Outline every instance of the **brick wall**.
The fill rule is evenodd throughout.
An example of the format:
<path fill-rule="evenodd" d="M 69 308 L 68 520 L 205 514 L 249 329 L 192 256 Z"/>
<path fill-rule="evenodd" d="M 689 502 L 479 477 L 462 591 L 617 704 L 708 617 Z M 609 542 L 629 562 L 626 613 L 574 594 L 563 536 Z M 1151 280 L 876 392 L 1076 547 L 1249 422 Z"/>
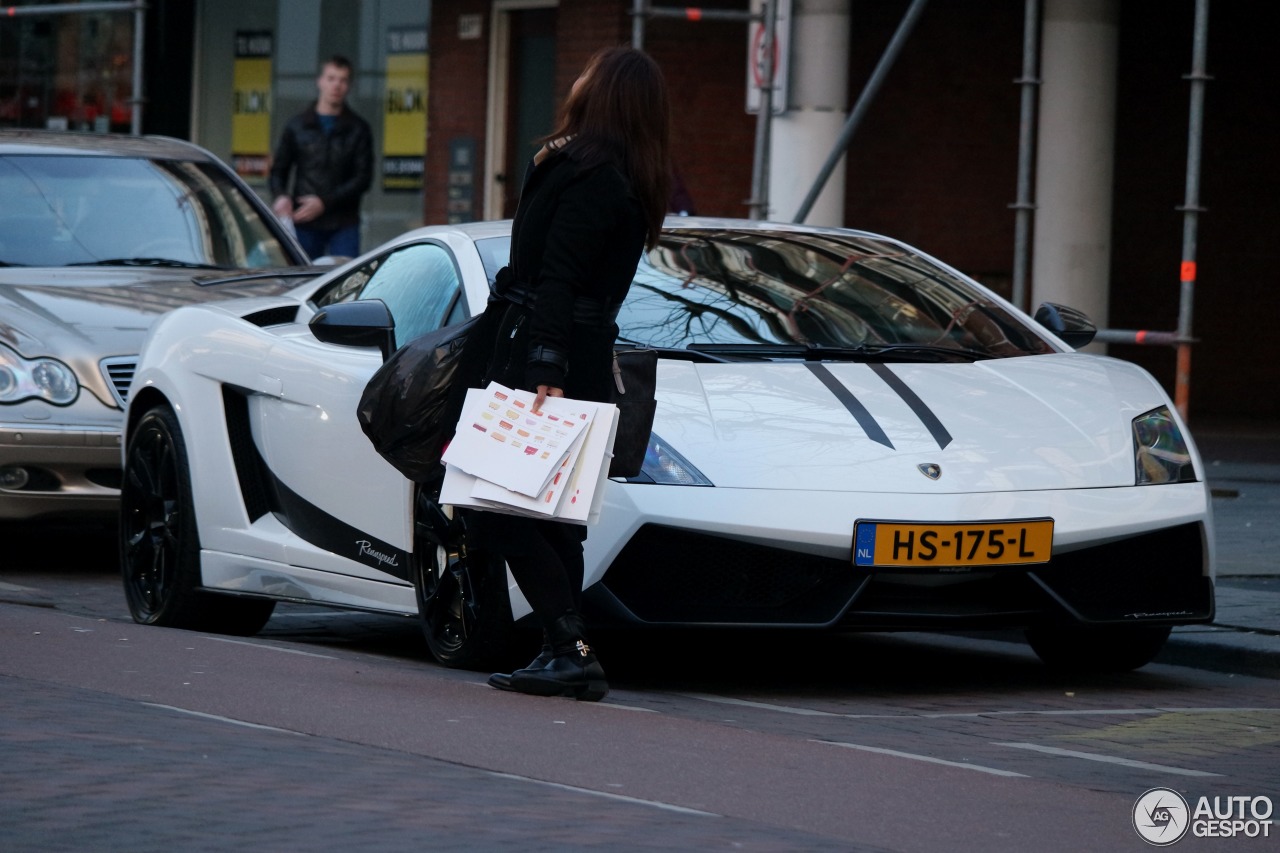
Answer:
<path fill-rule="evenodd" d="M 1011 286 L 1016 193 L 1023 13 L 1023 0 L 936 0 L 929 4 L 857 132 L 847 160 L 846 225 L 899 236 L 1007 294 Z M 1216 8 L 1211 21 L 1201 203 L 1207 209 L 1200 221 L 1192 390 L 1192 415 L 1280 418 L 1280 360 L 1270 355 L 1270 324 L 1280 317 L 1278 216 L 1280 112 L 1273 103 L 1277 72 L 1267 31 L 1247 3 Z M 1123 0 L 1121 8 L 1111 314 L 1114 327 L 1172 330 L 1176 323 L 1186 146 L 1193 7 L 1191 0 Z M 745 111 L 746 26 L 738 23 L 653 20 L 647 24 L 646 47 L 665 70 L 673 101 L 673 155 L 701 215 L 747 216 L 755 122 Z M 483 158 L 490 5 L 482 0 L 434 0 L 425 217 L 429 223 L 443 220 L 448 139 L 459 134 L 474 137 Z M 558 20 L 557 89 L 563 97 L 589 54 L 601 46 L 631 41 L 627 0 L 562 0 Z M 860 0 L 852 5 L 850 107 L 859 95 L 907 8 L 906 0 Z M 1116 346 L 1111 353 L 1147 366 L 1172 393 L 1174 354 L 1166 348 Z M 470 12 L 486 16 L 482 39 L 458 42 L 456 16 Z M 744 0 L 716 0 L 705 7 L 745 9 Z"/>
<path fill-rule="evenodd" d="M 1277 238 L 1280 186 L 1280 162 L 1275 143 L 1280 137 L 1280 112 L 1275 105 L 1277 74 L 1272 36 L 1250 4 L 1215 5 L 1209 19 L 1203 142 L 1197 252 L 1198 272 L 1193 309 L 1190 411 L 1193 424 L 1201 416 L 1280 419 L 1280 361 L 1271 353 L 1273 324 L 1280 319 L 1280 242 Z M 1178 321 L 1183 223 L 1191 85 L 1183 77 L 1191 71 L 1194 7 L 1190 1 L 1154 6 L 1150 3 L 1122 3 L 1118 102 L 1111 316 L 1116 328 L 1174 330 Z M 1167 347 L 1112 346 L 1111 354 L 1143 364 L 1170 390 L 1175 382 L 1175 354 Z"/>
<path fill-rule="evenodd" d="M 1020 90 L 1013 82 L 1021 75 L 1022 0 L 987 0 L 981 4 L 936 0 L 922 14 L 857 131 L 846 158 L 846 225 L 896 236 L 957 267 L 1007 295 L 1010 291 L 1015 219 L 1009 205 L 1016 201 Z M 852 12 L 849 89 L 851 106 L 856 102 L 901 21 L 905 3 L 855 3 Z"/>
<path fill-rule="evenodd" d="M 490 11 L 491 4 L 485 0 L 434 0 L 430 49 L 427 152 L 424 179 L 424 223 L 432 224 L 446 221 L 448 157 L 450 140 L 467 136 L 476 142 L 476 159 L 473 207 L 478 217 L 483 211 L 483 170 L 488 78 Z M 478 14 L 483 18 L 481 38 L 463 40 L 458 39 L 458 17 L 466 14 Z"/>
<path fill-rule="evenodd" d="M 750 215 L 745 201 L 750 197 L 756 118 L 745 112 L 747 29 L 745 23 L 706 21 L 652 20 L 646 28 L 646 48 L 665 71 L 672 104 L 672 158 L 687 187 L 699 215 L 742 217 Z M 721 8 L 745 10 L 745 2 L 718 3 Z"/>
<path fill-rule="evenodd" d="M 646 47 L 663 68 L 670 89 L 673 112 L 673 156 L 701 214 L 729 216 L 746 216 L 745 198 L 749 197 L 755 120 L 744 111 L 746 24 L 653 20 L 646 27 Z M 477 140 L 477 155 L 483 163 L 488 75 L 490 4 L 481 0 L 436 0 L 433 8 L 428 148 L 425 183 L 424 220 L 429 223 L 444 220 L 449 139 L 467 135 Z M 616 0 L 562 0 L 558 13 L 556 90 L 562 98 L 591 54 L 603 46 L 631 43 L 630 5 Z M 457 17 L 462 14 L 482 14 L 485 23 L 481 38 L 462 42 L 457 38 Z M 475 203 L 477 214 L 482 208 L 482 188 L 477 185 Z M 723 8 L 745 8 L 733 0 L 720 0 Z"/>

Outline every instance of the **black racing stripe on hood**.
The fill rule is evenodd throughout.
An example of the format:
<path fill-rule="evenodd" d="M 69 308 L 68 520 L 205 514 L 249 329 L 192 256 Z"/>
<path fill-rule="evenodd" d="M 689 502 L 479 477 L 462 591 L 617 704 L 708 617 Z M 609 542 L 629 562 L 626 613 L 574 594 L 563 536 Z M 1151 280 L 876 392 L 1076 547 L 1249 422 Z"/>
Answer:
<path fill-rule="evenodd" d="M 894 450 L 893 444 L 882 428 L 862 403 L 822 364 L 809 362 L 804 365 L 823 383 L 854 417 L 870 439 Z"/>
<path fill-rule="evenodd" d="M 867 365 L 906 403 L 922 422 L 939 445 L 940 449 L 944 449 L 953 439 L 949 432 L 928 406 L 906 385 L 904 381 L 889 369 L 888 365 L 881 363 L 871 363 Z"/>

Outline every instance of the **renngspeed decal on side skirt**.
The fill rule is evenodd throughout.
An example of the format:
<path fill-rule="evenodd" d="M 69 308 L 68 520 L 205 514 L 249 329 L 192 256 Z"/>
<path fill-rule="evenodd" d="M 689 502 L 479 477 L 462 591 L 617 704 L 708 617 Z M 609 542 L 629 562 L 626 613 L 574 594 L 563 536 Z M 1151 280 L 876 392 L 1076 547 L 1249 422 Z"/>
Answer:
<path fill-rule="evenodd" d="M 276 513 L 281 522 L 302 539 L 329 552 L 370 566 L 404 581 L 410 580 L 408 553 L 351 526 L 324 511 L 290 489 L 272 473 L 269 485 L 276 497 L 278 506 Z"/>

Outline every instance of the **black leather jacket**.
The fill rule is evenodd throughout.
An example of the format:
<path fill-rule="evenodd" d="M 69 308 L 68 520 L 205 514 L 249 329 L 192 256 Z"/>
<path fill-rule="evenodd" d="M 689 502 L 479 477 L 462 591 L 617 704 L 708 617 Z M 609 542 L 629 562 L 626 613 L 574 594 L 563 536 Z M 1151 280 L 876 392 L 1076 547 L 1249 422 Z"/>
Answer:
<path fill-rule="evenodd" d="M 631 192 L 629 180 L 617 167 L 607 163 L 584 168 L 567 153 L 555 153 L 528 173 L 513 224 L 510 265 L 498 273 L 497 294 L 518 304 L 502 322 L 488 378 L 513 387 L 535 390 L 539 384 L 562 388 L 569 398 L 606 401 L 611 378 L 612 346 L 618 331 L 613 319 L 630 286 L 643 251 L 647 230 L 640 203 Z"/>
<path fill-rule="evenodd" d="M 332 132 L 325 135 L 313 106 L 289 119 L 275 151 L 270 174 L 270 187 L 273 197 L 289 195 L 295 200 L 304 195 L 318 195 L 325 205 L 325 212 L 307 226 L 323 229 L 333 229 L 359 223 L 359 199 L 371 186 L 373 167 L 372 135 L 368 123 L 347 106 L 338 116 Z M 290 189 L 291 170 L 294 174 Z"/>

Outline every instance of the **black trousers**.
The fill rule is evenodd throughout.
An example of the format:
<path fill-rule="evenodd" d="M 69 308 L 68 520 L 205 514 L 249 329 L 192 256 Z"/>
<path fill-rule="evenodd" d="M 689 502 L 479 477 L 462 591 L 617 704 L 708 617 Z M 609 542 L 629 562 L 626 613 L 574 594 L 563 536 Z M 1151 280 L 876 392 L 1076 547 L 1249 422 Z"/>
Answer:
<path fill-rule="evenodd" d="M 536 519 L 479 511 L 474 511 L 471 525 L 477 544 L 505 559 L 521 591 L 531 606 L 541 626 L 545 629 L 570 611 L 580 612 L 584 576 L 583 543 L 586 537 L 586 527 L 557 521 Z"/>

